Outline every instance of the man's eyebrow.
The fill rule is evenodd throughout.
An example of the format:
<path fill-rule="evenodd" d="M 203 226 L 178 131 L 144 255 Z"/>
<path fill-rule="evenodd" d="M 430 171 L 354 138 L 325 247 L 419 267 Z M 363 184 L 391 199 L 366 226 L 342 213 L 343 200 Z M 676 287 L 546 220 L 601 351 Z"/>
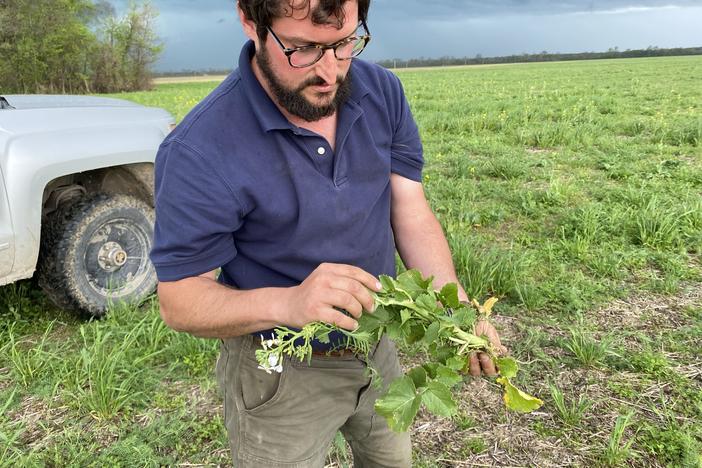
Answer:
<path fill-rule="evenodd" d="M 289 42 L 294 43 L 302 44 L 315 45 L 319 44 L 319 43 L 312 41 L 308 39 L 295 36 L 288 36 L 284 37 L 279 35 L 280 38 Z M 354 36 L 358 28 L 349 34 L 335 42 L 343 41 L 343 40 L 348 38 Z"/>
<path fill-rule="evenodd" d="M 310 41 L 307 39 L 295 36 L 291 36 L 293 37 L 287 37 L 283 38 L 286 39 L 291 42 L 300 43 L 314 44 L 314 42 Z"/>

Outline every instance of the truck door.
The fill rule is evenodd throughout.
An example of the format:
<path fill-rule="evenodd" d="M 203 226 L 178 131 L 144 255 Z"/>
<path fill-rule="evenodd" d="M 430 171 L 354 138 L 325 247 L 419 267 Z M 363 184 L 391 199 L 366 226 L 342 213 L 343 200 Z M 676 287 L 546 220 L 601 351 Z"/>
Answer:
<path fill-rule="evenodd" d="M 10 214 L 2 170 L 0 167 L 0 284 L 4 284 L 3 277 L 9 274 L 12 270 L 14 259 L 14 239 L 13 226 Z"/>

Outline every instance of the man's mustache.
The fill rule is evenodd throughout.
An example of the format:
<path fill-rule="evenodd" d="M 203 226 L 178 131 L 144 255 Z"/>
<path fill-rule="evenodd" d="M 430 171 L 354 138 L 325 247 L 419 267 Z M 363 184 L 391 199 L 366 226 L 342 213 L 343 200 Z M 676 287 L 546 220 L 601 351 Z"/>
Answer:
<path fill-rule="evenodd" d="M 322 86 L 328 84 L 325 80 L 318 76 L 309 78 L 305 81 L 298 87 L 298 91 L 301 91 L 306 88 L 310 86 Z M 341 75 L 337 76 L 336 84 L 341 85 L 345 80 L 347 78 Z"/>

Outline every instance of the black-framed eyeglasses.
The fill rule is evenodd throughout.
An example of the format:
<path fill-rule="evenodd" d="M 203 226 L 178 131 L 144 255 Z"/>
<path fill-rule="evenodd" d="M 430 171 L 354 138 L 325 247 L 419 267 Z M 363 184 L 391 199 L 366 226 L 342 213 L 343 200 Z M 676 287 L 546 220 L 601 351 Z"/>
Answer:
<path fill-rule="evenodd" d="M 368 30 L 366 23 L 362 20 L 358 26 L 364 29 L 365 34 L 359 35 L 355 34 L 335 43 L 326 45 L 320 44 L 315 44 L 307 46 L 292 48 L 285 47 L 284 45 L 270 27 L 266 28 L 279 45 L 286 56 L 290 65 L 295 68 L 304 68 L 313 65 L 321 59 L 327 49 L 332 49 L 337 60 L 349 60 L 360 55 L 370 40 L 371 36 Z"/>

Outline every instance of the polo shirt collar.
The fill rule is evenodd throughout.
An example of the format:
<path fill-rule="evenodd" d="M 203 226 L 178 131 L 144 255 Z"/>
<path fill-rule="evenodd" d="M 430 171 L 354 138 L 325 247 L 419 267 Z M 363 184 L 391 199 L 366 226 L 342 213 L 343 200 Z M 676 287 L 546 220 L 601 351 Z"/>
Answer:
<path fill-rule="evenodd" d="M 290 123 L 287 119 L 280 111 L 265 91 L 255 75 L 251 66 L 251 62 L 255 52 L 255 44 L 250 39 L 244 45 L 241 51 L 239 59 L 239 73 L 247 92 L 246 93 L 251 104 L 252 111 L 261 125 L 264 131 L 287 129 L 295 130 L 297 127 Z M 370 91 L 364 83 L 358 79 L 352 79 L 351 87 L 352 86 L 350 99 L 358 104 Z M 347 102 L 344 106 L 348 106 L 352 103 Z M 351 74 L 353 75 L 353 62 Z"/>

